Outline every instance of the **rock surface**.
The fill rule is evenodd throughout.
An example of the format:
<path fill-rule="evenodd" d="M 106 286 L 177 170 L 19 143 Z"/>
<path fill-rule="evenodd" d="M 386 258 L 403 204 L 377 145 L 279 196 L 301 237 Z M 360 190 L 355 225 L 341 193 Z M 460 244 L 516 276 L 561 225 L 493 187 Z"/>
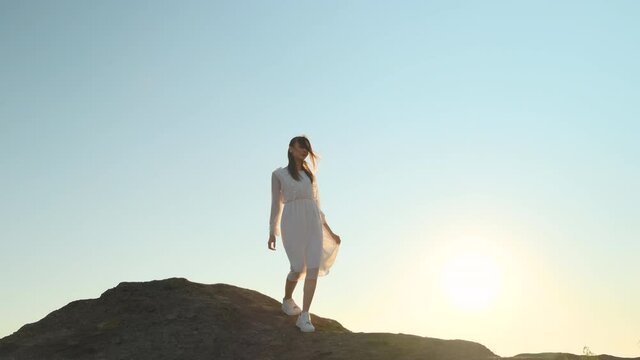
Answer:
<path fill-rule="evenodd" d="M 463 340 L 445 340 L 402 334 L 378 333 L 353 333 L 335 321 L 311 314 L 316 329 L 315 333 L 301 333 L 295 325 L 296 317 L 283 314 L 280 308 L 280 302 L 258 292 L 225 284 L 208 285 L 191 282 L 181 277 L 145 282 L 124 282 L 105 292 L 97 299 L 77 300 L 51 313 L 38 322 L 25 325 L 13 334 L 0 340 L 0 360 L 35 359 L 227 359 L 417 359 L 448 360 L 501 359 L 483 345 Z M 568 354 L 525 354 L 510 358 L 519 360 L 536 359 L 583 359 L 579 356 Z M 620 359 L 603 355 L 598 358 L 607 360 Z"/>

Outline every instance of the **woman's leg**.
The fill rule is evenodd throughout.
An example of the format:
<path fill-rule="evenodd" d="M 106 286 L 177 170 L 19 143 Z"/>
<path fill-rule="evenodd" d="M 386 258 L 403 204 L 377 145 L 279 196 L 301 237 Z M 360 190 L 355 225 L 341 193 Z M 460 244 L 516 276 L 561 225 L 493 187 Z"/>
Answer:
<path fill-rule="evenodd" d="M 293 271 L 293 266 L 287 276 L 285 286 L 285 295 L 284 299 L 288 299 L 292 298 L 293 292 L 301 276 L 300 272 Z"/>
<path fill-rule="evenodd" d="M 287 276 L 285 287 L 285 299 L 289 299 L 292 298 L 292 295 L 295 288 L 298 282 L 297 280 L 293 281 L 289 279 L 289 276 Z"/>
<path fill-rule="evenodd" d="M 315 268 L 316 269 L 308 269 L 304 284 L 303 308 L 303 312 L 308 312 L 316 289 L 318 273 L 319 269 Z"/>

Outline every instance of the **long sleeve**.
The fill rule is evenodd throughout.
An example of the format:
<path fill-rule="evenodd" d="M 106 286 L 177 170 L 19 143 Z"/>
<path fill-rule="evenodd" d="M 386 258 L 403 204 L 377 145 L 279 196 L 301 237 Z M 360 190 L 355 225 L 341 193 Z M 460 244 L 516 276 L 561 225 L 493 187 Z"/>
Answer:
<path fill-rule="evenodd" d="M 271 181 L 272 198 L 271 205 L 270 222 L 269 229 L 270 235 L 272 234 L 277 236 L 281 235 L 280 223 L 281 219 L 284 202 L 284 200 L 282 192 L 281 183 L 274 171 L 273 171 Z"/>
<path fill-rule="evenodd" d="M 326 220 L 324 212 L 322 210 L 320 203 L 320 199 L 319 190 L 317 182 L 317 176 L 315 180 L 313 183 L 313 196 L 317 206 L 320 213 L 321 219 L 323 224 L 326 224 Z"/>

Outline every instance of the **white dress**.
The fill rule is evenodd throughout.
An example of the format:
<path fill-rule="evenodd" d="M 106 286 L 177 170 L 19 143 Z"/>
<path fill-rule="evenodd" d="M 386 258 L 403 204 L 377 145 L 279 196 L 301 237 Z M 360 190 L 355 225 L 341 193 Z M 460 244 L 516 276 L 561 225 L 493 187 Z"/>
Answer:
<path fill-rule="evenodd" d="M 300 170 L 301 180 L 297 182 L 289 173 L 287 167 L 280 167 L 272 172 L 272 202 L 270 218 L 270 233 L 281 237 L 292 271 L 301 273 L 300 279 L 304 278 L 307 269 L 319 268 L 318 276 L 327 275 L 336 258 L 339 246 L 332 237 L 326 225 L 325 216 L 320 207 L 320 200 L 316 176 L 313 184 L 304 171 Z"/>

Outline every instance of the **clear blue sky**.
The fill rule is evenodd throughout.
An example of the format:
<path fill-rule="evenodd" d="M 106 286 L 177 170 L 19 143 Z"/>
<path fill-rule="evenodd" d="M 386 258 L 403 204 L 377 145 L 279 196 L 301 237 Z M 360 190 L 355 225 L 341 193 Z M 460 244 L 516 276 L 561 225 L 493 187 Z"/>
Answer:
<path fill-rule="evenodd" d="M 291 137 L 305 133 L 322 157 L 318 177 L 323 208 L 330 225 L 344 242 L 331 274 L 319 282 L 311 312 L 336 319 L 352 331 L 408 333 L 446 339 L 457 338 L 480 342 L 501 356 L 548 351 L 580 353 L 586 344 L 594 352 L 628 357 L 640 355 L 640 261 L 639 159 L 640 107 L 640 3 L 633 1 L 319 1 L 219 1 L 215 2 L 121 1 L 2 1 L 0 11 L 0 338 L 76 299 L 94 298 L 122 281 L 143 281 L 178 276 L 202 283 L 231 283 L 281 299 L 288 262 L 279 238 L 276 253 L 267 250 L 271 171 L 286 164 L 287 145 Z M 301 285 L 295 295 L 301 304 Z"/>

